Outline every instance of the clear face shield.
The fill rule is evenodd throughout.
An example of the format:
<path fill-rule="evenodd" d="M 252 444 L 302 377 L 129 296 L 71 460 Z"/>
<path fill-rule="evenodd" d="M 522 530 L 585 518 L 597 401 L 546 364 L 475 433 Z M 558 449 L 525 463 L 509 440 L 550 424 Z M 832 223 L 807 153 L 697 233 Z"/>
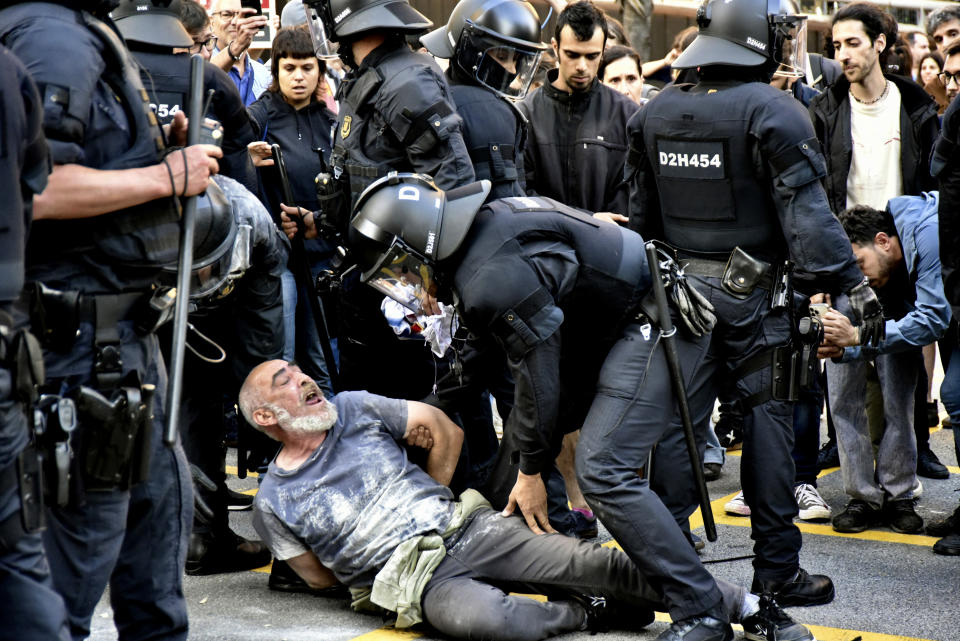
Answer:
<path fill-rule="evenodd" d="M 509 99 L 518 100 L 525 96 L 538 66 L 542 53 L 541 51 L 518 47 L 505 42 L 472 25 L 467 24 L 462 33 L 456 55 L 457 62 L 464 71 L 474 77 L 480 84 Z"/>
<path fill-rule="evenodd" d="M 796 78 L 805 78 L 807 73 L 807 20 L 805 16 L 787 15 L 776 15 L 771 17 L 776 38 L 776 43 L 780 44 L 775 53 L 775 62 L 779 63 L 774 75 L 779 77 Z"/>
<path fill-rule="evenodd" d="M 333 25 L 332 20 L 324 20 L 320 12 L 329 12 L 329 3 L 324 3 L 319 11 L 316 7 L 304 4 L 304 8 L 307 16 L 307 23 L 311 36 L 315 53 L 318 58 L 322 60 L 334 60 L 338 59 L 338 53 L 339 45 L 331 40 L 329 36 L 333 35 L 328 29 L 328 25 Z"/>
<path fill-rule="evenodd" d="M 374 267 L 363 274 L 361 280 L 399 303 L 418 315 L 423 314 L 424 304 L 428 296 L 436 297 L 437 285 L 433 270 L 421 257 L 397 237 Z"/>

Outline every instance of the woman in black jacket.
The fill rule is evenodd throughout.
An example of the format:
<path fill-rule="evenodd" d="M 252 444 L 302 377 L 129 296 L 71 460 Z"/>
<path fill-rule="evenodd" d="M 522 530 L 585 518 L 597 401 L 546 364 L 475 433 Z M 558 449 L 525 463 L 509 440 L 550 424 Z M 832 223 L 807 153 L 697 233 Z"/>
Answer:
<path fill-rule="evenodd" d="M 267 91 L 248 108 L 258 140 L 248 146 L 249 153 L 258 169 L 261 199 L 279 225 L 283 195 L 278 171 L 271 158 L 271 145 L 278 144 L 282 151 L 294 202 L 282 204 L 302 207 L 305 212 L 319 209 L 314 178 L 323 170 L 330 153 L 332 131 L 337 118 L 327 107 L 319 90 L 326 65 L 316 57 L 309 33 L 304 26 L 280 29 L 277 33 L 272 46 L 271 65 L 273 80 Z M 296 359 L 303 367 L 326 391 L 330 391 L 326 365 L 323 359 L 316 328 L 303 289 L 296 286 L 292 272 L 288 269 L 283 276 L 285 345 L 283 359 Z M 328 265 L 334 248 L 324 240 L 305 240 L 307 258 L 315 274 Z"/>

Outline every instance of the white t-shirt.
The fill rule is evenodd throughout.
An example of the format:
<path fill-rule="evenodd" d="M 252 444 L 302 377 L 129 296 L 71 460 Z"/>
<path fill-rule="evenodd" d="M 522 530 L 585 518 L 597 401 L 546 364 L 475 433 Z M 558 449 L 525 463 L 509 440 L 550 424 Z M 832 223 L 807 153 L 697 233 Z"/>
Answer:
<path fill-rule="evenodd" d="M 884 210 L 889 199 L 902 195 L 900 106 L 901 98 L 898 88 L 894 83 L 888 81 L 887 95 L 873 105 L 860 103 L 850 95 L 849 100 L 851 108 L 852 157 L 847 183 L 847 208 L 860 204 L 869 206 L 875 209 Z"/>

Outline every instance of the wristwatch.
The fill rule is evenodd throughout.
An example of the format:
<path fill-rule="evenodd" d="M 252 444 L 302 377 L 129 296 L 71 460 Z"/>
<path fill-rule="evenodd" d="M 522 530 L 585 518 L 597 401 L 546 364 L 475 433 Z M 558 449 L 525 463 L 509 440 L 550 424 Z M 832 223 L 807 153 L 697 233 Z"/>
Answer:
<path fill-rule="evenodd" d="M 242 49 L 239 55 L 234 55 L 230 47 L 232 46 L 232 40 L 227 46 L 226 50 L 228 54 L 234 62 L 239 62 L 243 53 Z"/>

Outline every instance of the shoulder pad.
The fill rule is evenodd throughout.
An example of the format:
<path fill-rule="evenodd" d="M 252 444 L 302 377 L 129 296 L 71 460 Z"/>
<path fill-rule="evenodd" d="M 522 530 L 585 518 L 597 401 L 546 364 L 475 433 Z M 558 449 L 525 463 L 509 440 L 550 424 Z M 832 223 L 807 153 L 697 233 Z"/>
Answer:
<path fill-rule="evenodd" d="M 43 105 L 43 121 L 45 133 L 55 151 L 55 142 L 78 144 L 83 142 L 85 129 L 88 123 L 94 91 L 105 66 L 101 42 L 94 34 L 77 22 L 50 16 L 29 17 L 15 29 L 5 34 L 5 44 L 26 66 L 38 88 Z"/>

